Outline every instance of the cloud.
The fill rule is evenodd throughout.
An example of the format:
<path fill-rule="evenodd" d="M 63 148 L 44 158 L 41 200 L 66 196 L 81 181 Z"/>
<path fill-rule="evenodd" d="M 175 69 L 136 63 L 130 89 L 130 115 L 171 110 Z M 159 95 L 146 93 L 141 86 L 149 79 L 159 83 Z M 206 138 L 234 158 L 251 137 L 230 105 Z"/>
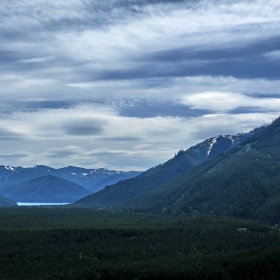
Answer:
<path fill-rule="evenodd" d="M 66 134 L 70 135 L 81 136 L 86 136 L 99 135 L 102 133 L 104 125 L 102 122 L 93 120 L 88 120 L 84 119 L 86 120 L 77 121 L 73 123 L 69 123 L 66 125 L 64 127 Z"/>
<path fill-rule="evenodd" d="M 108 138 L 103 138 L 103 140 L 108 141 L 116 142 L 114 141 L 127 142 L 125 143 L 130 142 L 134 142 L 138 141 L 138 142 L 142 140 L 142 138 L 138 137 L 106 137 Z"/>
<path fill-rule="evenodd" d="M 45 151 L 45 156 L 48 158 L 64 158 L 68 159 L 72 157 L 74 157 L 82 150 L 78 147 L 74 146 L 65 146 L 67 147 L 52 148 Z"/>
<path fill-rule="evenodd" d="M 128 0 L 97 1 L 81 0 L 66 1 L 62 0 L 25 0 L 19 2 L 4 0 L 0 4 L 0 86 L 1 103 L 0 108 L 0 136 L 2 149 L 7 153 L 1 157 L 3 161 L 10 160 L 9 164 L 26 165 L 44 164 L 54 166 L 76 165 L 122 169 L 136 168 L 142 170 L 169 159 L 180 148 L 186 149 L 204 138 L 222 134 L 246 131 L 270 121 L 279 114 L 280 87 L 279 60 L 279 21 L 280 5 L 278 0 L 256 1 L 227 0 L 215 1 L 154 0 L 150 1 Z M 13 151 L 17 151 L 18 157 L 12 157 Z M 21 139 L 11 144 L 12 139 Z"/>
<path fill-rule="evenodd" d="M 190 4 L 184 1 L 169 2 L 161 1 L 155 3 L 128 1 L 124 2 L 114 1 L 109 4 L 94 3 L 90 1 L 72 1 L 66 4 L 60 1 L 39 2 L 29 1 L 16 6 L 5 0 L 2 4 L 4 17 L 14 17 L 13 28 L 4 25 L 4 29 L 14 33 L 18 29 L 24 34 L 30 35 L 41 30 L 39 42 L 36 38 L 19 36 L 15 42 L 6 38 L 2 47 L 13 52 L 16 61 L 29 62 L 30 68 L 24 71 L 31 75 L 25 75 L 26 80 L 41 80 L 47 76 L 47 81 L 57 80 L 57 71 L 59 71 L 59 81 L 73 87 L 91 87 L 93 81 L 104 79 L 132 79 L 152 77 L 182 76 L 203 74 L 207 75 L 214 71 L 214 75 L 223 75 L 223 71 L 228 75 L 256 75 L 257 71 L 249 71 L 255 68 L 254 59 L 246 62 L 253 65 L 248 69 L 240 68 L 241 63 L 235 62 L 235 67 L 227 67 L 227 63 L 233 63 L 233 59 L 248 57 L 249 52 L 254 55 L 257 42 L 265 42 L 264 48 L 275 48 L 274 43 L 269 41 L 279 37 L 275 27 L 279 21 L 277 14 L 278 6 L 277 2 L 271 1 L 262 7 L 261 1 L 249 4 L 238 1 L 223 1 L 219 4 L 210 2 L 194 2 Z M 31 65 L 42 63 L 33 63 L 44 60 L 44 67 L 32 71 Z M 18 11 L 22 18 L 18 18 L 14 15 L 14 11 Z M 19 52 L 26 57 L 20 60 L 18 56 Z M 136 8 L 137 13 L 131 12 L 131 8 Z M 188 10 L 198 5 L 197 9 Z M 267 68 L 260 75 L 265 75 Z M 181 17 L 182 11 L 187 14 Z M 61 88 L 63 93 L 68 90 Z M 49 58 L 57 57 L 55 61 Z M 246 52 L 241 54 L 245 48 Z M 218 56 L 213 60 L 214 55 Z"/>
<path fill-rule="evenodd" d="M 264 54 L 264 56 L 272 60 L 277 61 L 280 59 L 280 50 L 275 50 L 277 51 L 268 52 Z"/>
<path fill-rule="evenodd" d="M 25 135 L 17 146 L 11 146 L 8 139 L 2 140 L 2 148 L 8 154 L 12 154 L 15 148 L 19 154 L 26 154 L 24 158 L 20 157 L 9 160 L 9 164 L 27 165 L 42 164 L 54 166 L 65 166 L 65 162 L 72 165 L 102 167 L 113 169 L 129 170 L 133 167 L 140 170 L 162 163 L 172 157 L 177 150 L 181 148 L 185 149 L 207 138 L 220 134 L 228 134 L 248 131 L 255 127 L 268 122 L 278 114 L 276 113 L 249 113 L 243 114 L 205 115 L 187 118 L 171 117 L 154 117 L 144 118 L 125 116 L 121 116 L 117 113 L 116 109 L 93 105 L 82 106 L 62 109 L 47 109 L 31 112 L 18 112 L 8 119 L 0 121 L 0 126 L 14 126 L 13 131 Z M 102 120 L 96 130 L 87 130 L 82 126 L 81 115 L 89 126 L 97 122 L 93 120 Z M 1 155 L 2 161 L 7 158 Z"/>
<path fill-rule="evenodd" d="M 46 62 L 55 58 L 51 56 L 47 56 L 49 57 L 44 57 L 34 58 L 24 59 L 18 60 L 18 62 L 23 63 L 41 63 Z"/>
<path fill-rule="evenodd" d="M 20 133 L 13 131 L 9 129 L 5 129 L 1 128 L 0 131 L 0 141 L 6 140 L 10 141 L 11 140 L 22 140 L 24 136 Z"/>
<path fill-rule="evenodd" d="M 230 92 L 200 92 L 202 93 L 190 94 L 184 97 L 182 101 L 185 105 L 190 107 L 194 109 L 208 110 L 212 112 L 216 112 L 225 113 L 243 107 L 262 110 L 266 111 L 269 110 L 274 111 L 272 110 L 278 111 L 280 107 L 280 98 L 260 98 L 249 96 L 245 94 L 236 93 Z"/>
<path fill-rule="evenodd" d="M 13 152 L 9 153 L 3 153 L 1 154 L 1 158 L 5 160 L 11 160 L 15 161 L 14 160 L 18 161 L 25 158 L 29 156 L 29 154 L 27 153 L 22 153 Z"/>

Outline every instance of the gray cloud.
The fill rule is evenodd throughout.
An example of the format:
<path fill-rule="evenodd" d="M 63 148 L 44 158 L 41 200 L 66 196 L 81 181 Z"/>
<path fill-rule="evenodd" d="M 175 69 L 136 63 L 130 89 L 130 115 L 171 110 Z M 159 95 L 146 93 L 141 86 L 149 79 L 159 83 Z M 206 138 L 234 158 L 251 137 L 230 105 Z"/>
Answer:
<path fill-rule="evenodd" d="M 203 110 L 194 110 L 189 108 L 184 105 L 169 101 L 162 100 L 138 100 L 140 101 L 131 104 L 127 103 L 128 104 L 123 104 L 120 108 L 120 115 L 124 116 L 144 118 L 151 118 L 159 116 L 167 117 L 168 116 L 177 117 L 175 116 L 182 117 L 193 117 L 202 115 L 209 111 Z"/>
<path fill-rule="evenodd" d="M 14 140 L 22 140 L 24 137 L 25 136 L 21 134 L 10 130 L 8 129 L 4 129 L 0 128 L 0 141 L 5 141 L 9 140 L 7 141 Z"/>
<path fill-rule="evenodd" d="M 40 57 L 25 59 L 18 60 L 18 62 L 23 63 L 43 63 L 53 59 L 53 57 L 51 56 L 47 56 L 49 57 Z"/>
<path fill-rule="evenodd" d="M 76 121 L 67 124 L 63 127 L 66 133 L 66 134 L 74 136 L 88 136 L 99 135 L 103 132 L 104 128 L 104 123 L 100 121 L 90 120 L 88 120 L 84 119 L 86 120 Z"/>
<path fill-rule="evenodd" d="M 112 141 L 116 142 L 114 141 L 127 142 L 138 142 L 142 140 L 140 137 L 105 137 L 107 138 L 102 138 L 102 140 L 108 141 Z"/>
<path fill-rule="evenodd" d="M 25 158 L 29 156 L 29 154 L 27 153 L 22 153 L 12 152 L 14 153 L 5 154 L 1 154 L 1 157 L 0 158 L 7 159 L 14 159 L 16 160 L 20 158 Z"/>
<path fill-rule="evenodd" d="M 48 149 L 50 150 L 46 151 L 46 156 L 49 158 L 68 158 L 72 156 L 76 156 L 75 155 L 80 152 L 79 151 L 76 147 L 67 146 L 65 147 Z"/>

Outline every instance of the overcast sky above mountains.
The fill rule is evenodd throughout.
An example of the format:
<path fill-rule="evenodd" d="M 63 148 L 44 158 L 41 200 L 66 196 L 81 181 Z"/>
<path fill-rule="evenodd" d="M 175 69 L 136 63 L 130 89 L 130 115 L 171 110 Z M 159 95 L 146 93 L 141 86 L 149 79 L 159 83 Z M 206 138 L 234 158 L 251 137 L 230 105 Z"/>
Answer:
<path fill-rule="evenodd" d="M 269 122 L 280 114 L 280 0 L 210 0 L 206 1 L 122 0 L 95 1 L 87 0 L 25 0 L 19 1 L 1 0 L 0 5 L 0 122 L 1 164 L 29 166 L 43 164 L 58 167 L 70 165 L 97 168 L 101 167 L 120 170 L 143 170 L 170 159 L 179 148 L 185 149 L 207 138 L 220 134 L 234 134 L 248 131 L 253 128 Z"/>

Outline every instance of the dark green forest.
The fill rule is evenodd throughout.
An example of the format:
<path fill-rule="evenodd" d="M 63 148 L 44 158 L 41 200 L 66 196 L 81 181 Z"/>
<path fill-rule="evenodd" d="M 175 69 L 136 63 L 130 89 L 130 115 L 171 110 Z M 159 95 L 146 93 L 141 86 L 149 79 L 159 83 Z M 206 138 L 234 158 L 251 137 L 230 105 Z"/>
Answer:
<path fill-rule="evenodd" d="M 272 227 L 251 221 L 228 219 L 216 219 L 204 217 L 188 218 L 182 216 L 158 215 L 139 213 L 129 213 L 121 211 L 97 210 L 86 208 L 43 207 L 0 208 L 0 279 L 279 279 L 280 271 L 280 234 L 278 226 Z"/>

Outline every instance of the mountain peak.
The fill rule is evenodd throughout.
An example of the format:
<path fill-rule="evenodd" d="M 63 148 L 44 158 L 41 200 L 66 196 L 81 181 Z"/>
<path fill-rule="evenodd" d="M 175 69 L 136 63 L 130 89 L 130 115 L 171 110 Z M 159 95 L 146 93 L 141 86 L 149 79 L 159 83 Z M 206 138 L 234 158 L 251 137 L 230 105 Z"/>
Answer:
<path fill-rule="evenodd" d="M 73 202 L 78 199 L 85 196 L 89 195 L 91 192 L 81 186 L 74 183 L 52 175 L 48 175 L 46 176 L 38 177 L 13 186 L 4 187 L 0 189 L 1 194 L 14 200 L 18 202 L 58 202 L 62 203 Z"/>
<path fill-rule="evenodd" d="M 92 193 L 104 188 L 106 185 L 118 182 L 120 180 L 128 179 L 138 175 L 142 172 L 132 172 L 104 171 L 106 169 L 100 169 L 100 171 L 92 169 L 87 169 L 73 166 L 56 169 L 43 165 L 36 165 L 33 167 L 17 167 L 5 166 L 1 165 L 0 168 L 0 194 L 4 187 L 9 187 L 23 183 L 31 180 L 40 178 L 41 181 L 57 182 L 58 185 L 61 179 L 74 183 L 87 189 Z"/>

